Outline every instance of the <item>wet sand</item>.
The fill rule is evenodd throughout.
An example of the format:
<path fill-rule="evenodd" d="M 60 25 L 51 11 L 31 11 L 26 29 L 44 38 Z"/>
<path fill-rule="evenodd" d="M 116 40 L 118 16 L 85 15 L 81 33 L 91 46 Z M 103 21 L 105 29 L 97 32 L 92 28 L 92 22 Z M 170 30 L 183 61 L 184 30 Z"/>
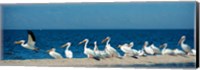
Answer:
<path fill-rule="evenodd" d="M 71 67 L 102 67 L 115 67 L 119 66 L 134 65 L 142 64 L 146 65 L 151 64 L 159 64 L 176 63 L 186 63 L 191 62 L 196 63 L 196 56 L 174 56 L 164 55 L 160 55 L 158 56 L 152 56 L 140 57 L 137 59 L 129 57 L 126 57 L 122 59 L 116 58 L 109 58 L 103 59 L 99 61 L 95 60 L 91 58 L 82 58 L 66 59 L 39 59 L 23 60 L 0 60 L 0 66 L 31 66 L 54 66 Z"/>

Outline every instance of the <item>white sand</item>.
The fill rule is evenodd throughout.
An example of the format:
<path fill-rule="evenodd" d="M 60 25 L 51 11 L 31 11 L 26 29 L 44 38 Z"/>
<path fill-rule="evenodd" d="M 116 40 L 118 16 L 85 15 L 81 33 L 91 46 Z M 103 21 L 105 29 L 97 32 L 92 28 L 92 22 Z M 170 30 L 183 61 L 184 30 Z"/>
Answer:
<path fill-rule="evenodd" d="M 116 58 L 109 58 L 103 59 L 99 61 L 95 60 L 91 58 L 82 58 L 66 59 L 40 59 L 24 60 L 2 60 L 0 61 L 0 65 L 3 66 L 9 65 L 10 67 L 10 65 L 19 66 L 25 65 L 26 66 L 71 66 L 75 67 L 80 66 L 88 67 L 95 66 L 109 66 L 107 67 L 114 65 L 126 65 L 143 64 L 152 64 L 175 63 L 185 63 L 192 62 L 196 63 L 196 56 L 187 56 L 185 57 L 181 56 L 177 56 L 161 55 L 159 56 L 152 56 L 140 57 L 137 59 L 129 57 L 126 57 L 122 59 Z"/>

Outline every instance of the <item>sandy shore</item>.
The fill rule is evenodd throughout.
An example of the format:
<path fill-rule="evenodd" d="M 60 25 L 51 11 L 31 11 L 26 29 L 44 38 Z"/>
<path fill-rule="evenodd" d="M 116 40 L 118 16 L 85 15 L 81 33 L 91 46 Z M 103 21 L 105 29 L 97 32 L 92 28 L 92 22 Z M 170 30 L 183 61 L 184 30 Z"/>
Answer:
<path fill-rule="evenodd" d="M 1 60 L 0 62 L 0 66 L 8 66 L 6 65 L 12 66 L 10 65 L 15 66 L 23 66 L 21 65 L 30 66 L 64 66 L 67 67 L 65 66 L 81 67 L 79 66 L 84 67 L 93 67 L 91 66 L 100 67 L 110 67 L 120 65 L 127 65 L 144 64 L 158 64 L 175 63 L 185 63 L 192 62 L 196 63 L 196 56 L 187 56 L 185 57 L 181 56 L 177 56 L 161 55 L 159 56 L 152 56 L 140 57 L 137 59 L 132 58 L 130 57 L 126 57 L 122 59 L 116 58 L 111 58 L 103 59 L 99 61 L 89 58 L 81 58 L 77 59 L 79 58 L 69 59 L 42 59 L 26 60 Z"/>

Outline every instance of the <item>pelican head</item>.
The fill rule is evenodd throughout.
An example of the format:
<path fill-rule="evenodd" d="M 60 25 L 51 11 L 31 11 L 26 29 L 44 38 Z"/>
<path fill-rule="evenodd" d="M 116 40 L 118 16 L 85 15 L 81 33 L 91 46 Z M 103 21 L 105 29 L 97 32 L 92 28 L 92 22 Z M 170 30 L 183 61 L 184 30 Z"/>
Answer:
<path fill-rule="evenodd" d="M 106 42 L 106 41 L 110 40 L 110 37 L 109 36 L 107 37 L 103 40 L 102 39 L 102 43 Z"/>
<path fill-rule="evenodd" d="M 56 50 L 57 49 L 53 48 L 49 50 L 47 50 L 48 53 Z"/>
<path fill-rule="evenodd" d="M 13 43 L 17 44 L 21 44 L 25 42 L 25 40 L 19 40 L 21 41 L 16 41 Z"/>
<path fill-rule="evenodd" d="M 97 41 L 95 41 L 94 44 L 97 44 Z"/>
<path fill-rule="evenodd" d="M 71 46 L 71 44 L 72 43 L 68 42 L 67 43 L 61 46 L 61 48 L 63 48 L 67 46 Z"/>
<path fill-rule="evenodd" d="M 129 45 L 129 47 L 132 47 L 134 44 L 134 42 L 130 42 Z"/>
<path fill-rule="evenodd" d="M 183 42 L 185 41 L 186 37 L 184 34 L 179 41 L 178 44 L 179 45 Z"/>
<path fill-rule="evenodd" d="M 163 48 L 168 46 L 167 42 L 166 44 L 165 42 L 164 44 L 159 47 L 162 48 Z"/>
<path fill-rule="evenodd" d="M 79 45 L 89 41 L 88 39 L 84 39 L 83 41 L 79 42 Z"/>
<path fill-rule="evenodd" d="M 149 44 L 148 41 L 145 41 L 143 48 L 144 47 L 145 47 Z"/>
<path fill-rule="evenodd" d="M 148 45 L 149 44 L 148 41 L 145 41 L 145 45 Z"/>

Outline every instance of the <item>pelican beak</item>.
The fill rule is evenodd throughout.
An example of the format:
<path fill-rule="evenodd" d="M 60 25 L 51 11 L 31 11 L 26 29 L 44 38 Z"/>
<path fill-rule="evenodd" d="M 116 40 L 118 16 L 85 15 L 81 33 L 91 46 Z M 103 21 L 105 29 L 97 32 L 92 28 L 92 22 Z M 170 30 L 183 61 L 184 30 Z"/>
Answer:
<path fill-rule="evenodd" d="M 145 48 L 146 44 L 145 45 L 144 43 L 143 48 Z"/>
<path fill-rule="evenodd" d="M 159 48 L 163 48 L 163 45 L 160 45 Z"/>
<path fill-rule="evenodd" d="M 21 44 L 23 42 L 17 41 L 15 41 L 14 44 Z"/>
<path fill-rule="evenodd" d="M 48 53 L 52 50 L 48 50 L 46 52 Z"/>
<path fill-rule="evenodd" d="M 80 45 L 85 42 L 87 41 L 84 40 L 78 43 L 80 44 L 77 45 Z"/>
<path fill-rule="evenodd" d="M 106 39 L 102 40 L 102 43 L 106 42 L 108 39 L 109 38 L 104 38 Z"/>
<path fill-rule="evenodd" d="M 52 47 L 52 49 L 45 51 L 49 53 L 50 52 L 54 49 Z"/>
<path fill-rule="evenodd" d="M 60 47 L 63 48 L 68 45 L 65 44 Z"/>

